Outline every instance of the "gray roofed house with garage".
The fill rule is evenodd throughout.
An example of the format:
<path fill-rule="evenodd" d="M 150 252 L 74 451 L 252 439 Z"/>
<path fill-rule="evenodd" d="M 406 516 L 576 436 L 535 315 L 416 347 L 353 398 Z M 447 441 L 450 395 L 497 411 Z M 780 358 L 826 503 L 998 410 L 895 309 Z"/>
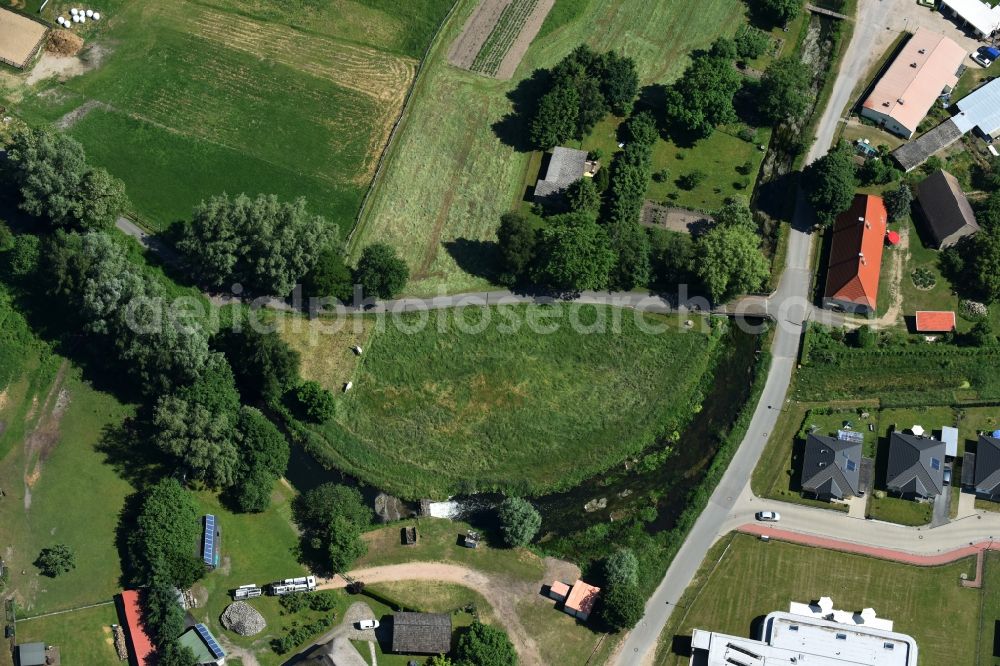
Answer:
<path fill-rule="evenodd" d="M 540 202 L 552 202 L 559 198 L 568 186 L 586 176 L 592 176 L 597 170 L 596 162 L 588 162 L 588 155 L 586 151 L 563 147 L 557 147 L 552 150 L 545 177 L 537 181 L 534 192 L 534 200 Z"/>
<path fill-rule="evenodd" d="M 452 623 L 450 614 L 444 613 L 400 612 L 393 614 L 391 651 L 395 653 L 418 654 L 445 654 L 451 650 Z"/>
<path fill-rule="evenodd" d="M 824 499 L 841 499 L 858 496 L 860 492 L 860 473 L 862 453 L 862 443 L 842 440 L 827 436 L 810 434 L 806 441 L 803 462 L 801 485 L 803 491 Z"/>
<path fill-rule="evenodd" d="M 1000 439 L 980 434 L 975 457 L 975 475 L 974 479 L 976 495 L 983 498 L 1000 502 Z"/>
<path fill-rule="evenodd" d="M 974 234 L 980 230 L 971 206 L 959 183 L 953 175 L 943 170 L 938 170 L 919 183 L 916 188 L 917 199 L 926 228 L 934 240 L 934 246 L 938 249 L 944 249 L 954 245 L 963 237 Z"/>
<path fill-rule="evenodd" d="M 910 498 L 931 498 L 943 492 L 944 483 L 943 479 L 946 448 L 944 443 L 935 439 L 897 432 L 892 432 L 890 439 L 889 454 L 886 479 L 886 488 L 891 492 Z"/>

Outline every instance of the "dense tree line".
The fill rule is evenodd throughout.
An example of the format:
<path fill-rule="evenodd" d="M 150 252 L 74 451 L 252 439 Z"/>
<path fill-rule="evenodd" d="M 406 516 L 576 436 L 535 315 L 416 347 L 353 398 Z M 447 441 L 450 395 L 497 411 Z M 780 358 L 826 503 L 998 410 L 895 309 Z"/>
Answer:
<path fill-rule="evenodd" d="M 585 45 L 580 45 L 549 71 L 547 92 L 540 99 L 530 126 L 530 141 L 540 149 L 547 150 L 564 143 L 571 138 L 583 138 L 609 111 L 621 116 L 629 114 L 638 91 L 639 81 L 635 63 L 631 58 L 620 56 L 614 52 L 596 53 Z"/>
<path fill-rule="evenodd" d="M 775 22 L 776 25 L 782 25 L 796 18 L 801 11 L 803 6 L 802 0 L 751 0 L 751 5 L 758 9 L 766 16 Z"/>
<path fill-rule="evenodd" d="M 21 128 L 14 131 L 7 149 L 13 179 L 21 195 L 21 210 L 45 221 L 53 228 L 88 230 L 109 228 L 118 216 L 129 204 L 123 183 L 103 169 L 88 165 L 82 145 L 70 137 L 39 129 Z"/>

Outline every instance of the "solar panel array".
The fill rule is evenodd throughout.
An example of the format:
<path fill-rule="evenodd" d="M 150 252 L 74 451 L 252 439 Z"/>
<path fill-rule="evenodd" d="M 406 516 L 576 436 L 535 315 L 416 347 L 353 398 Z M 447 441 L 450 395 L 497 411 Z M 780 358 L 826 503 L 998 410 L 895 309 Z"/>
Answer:
<path fill-rule="evenodd" d="M 220 659 L 224 658 L 226 654 L 204 624 L 199 623 L 194 626 L 196 630 L 216 659 Z"/>
<path fill-rule="evenodd" d="M 208 513 L 205 517 L 205 529 L 203 545 L 203 560 L 209 566 L 214 566 L 215 562 L 215 516 Z"/>
<path fill-rule="evenodd" d="M 847 430 L 838 430 L 838 440 L 851 442 L 854 443 L 863 443 L 864 439 L 863 433 L 859 431 Z"/>

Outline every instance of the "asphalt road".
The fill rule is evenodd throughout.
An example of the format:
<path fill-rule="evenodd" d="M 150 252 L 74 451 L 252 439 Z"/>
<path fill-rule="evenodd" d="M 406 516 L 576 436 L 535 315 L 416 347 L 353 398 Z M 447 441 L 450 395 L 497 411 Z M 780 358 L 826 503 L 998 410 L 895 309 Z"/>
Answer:
<path fill-rule="evenodd" d="M 747 521 L 732 518 L 738 501 L 745 497 L 744 511 L 752 517 L 753 497 L 748 495 L 750 477 L 774 427 L 787 393 L 799 350 L 802 323 L 811 313 L 808 304 L 812 270 L 812 213 L 799 195 L 784 273 L 770 305 L 771 313 L 777 313 L 778 324 L 772 347 L 772 363 L 762 396 L 756 408 L 746 435 L 717 488 L 646 606 L 644 617 L 628 635 L 612 662 L 621 666 L 652 664 L 659 637 L 677 602 L 696 574 L 707 552 L 720 535 Z M 816 139 L 807 155 L 806 164 L 828 152 L 853 90 L 870 65 L 868 44 L 887 27 L 889 18 L 880 0 L 860 0 L 853 34 L 833 87 L 830 100 L 817 126 Z M 813 526 L 807 519 L 804 526 Z"/>

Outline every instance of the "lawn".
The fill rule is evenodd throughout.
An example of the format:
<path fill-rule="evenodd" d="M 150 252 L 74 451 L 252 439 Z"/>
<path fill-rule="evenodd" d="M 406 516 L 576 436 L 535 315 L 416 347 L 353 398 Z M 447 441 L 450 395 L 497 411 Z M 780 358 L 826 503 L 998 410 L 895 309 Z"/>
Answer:
<path fill-rule="evenodd" d="M 111 625 L 120 623 L 114 603 L 109 603 L 101 606 L 76 611 L 69 613 L 17 622 L 17 643 L 40 642 L 59 647 L 61 663 L 77 666 L 106 666 L 119 663 L 114 646 Z"/>
<path fill-rule="evenodd" d="M 531 494 L 568 487 L 639 452 L 660 437 L 681 430 L 700 402 L 699 390 L 712 368 L 720 335 L 682 329 L 679 319 L 594 306 L 516 306 L 435 311 L 424 326 L 418 313 L 388 320 L 383 330 L 369 340 L 352 378 L 353 390 L 338 394 L 334 419 L 314 429 L 324 442 L 310 447 L 318 457 L 387 491 L 406 498 L 443 497 L 461 491 L 500 489 Z M 339 390 L 343 374 L 325 384 Z M 660 333 L 648 330 L 645 325 L 662 326 Z"/>
<path fill-rule="evenodd" d="M 88 113 L 68 130 L 85 144 L 92 160 L 123 179 L 141 219 L 155 229 L 189 215 L 192 207 L 205 196 L 223 191 L 273 192 L 287 198 L 307 196 L 314 211 L 325 215 L 346 233 L 351 226 L 392 125 L 396 121 L 426 45 L 450 7 L 449 0 L 397 4 L 383 0 L 342 0 L 336 3 L 290 2 L 215 0 L 194 4 L 173 0 L 157 3 L 113 3 L 102 10 L 108 19 L 83 30 L 101 52 L 99 67 L 65 82 L 57 95 L 49 83 L 8 93 L 14 109 L 34 123 L 50 123 L 74 106 L 90 102 Z M 70 3 L 55 1 L 47 11 L 65 13 Z"/>
<path fill-rule="evenodd" d="M 119 423 L 132 411 L 108 395 L 94 390 L 80 379 L 79 371 L 61 359 L 52 356 L 56 366 L 30 358 L 26 374 L 2 392 L 6 399 L 0 411 L 0 420 L 13 424 L 0 441 L 0 451 L 6 451 L 0 466 L 0 487 L 7 493 L 0 501 L 0 543 L 9 544 L 3 555 L 11 573 L 10 588 L 17 601 L 21 617 L 107 601 L 119 590 L 120 558 L 115 544 L 119 510 L 133 488 L 116 474 L 99 448 L 105 428 Z M 68 544 L 75 554 L 77 568 L 54 579 L 40 576 L 33 564 L 41 549 L 58 543 Z"/>
<path fill-rule="evenodd" d="M 684 70 L 690 50 L 707 46 L 716 36 L 734 33 L 744 20 L 745 5 L 737 0 L 709 0 L 697 3 L 576 0 L 559 0 L 511 82 L 491 80 L 447 65 L 446 54 L 477 0 L 463 0 L 433 49 L 381 175 L 351 242 L 354 256 L 368 243 L 380 241 L 394 245 L 410 265 L 412 277 L 408 293 L 433 294 L 443 289 L 453 293 L 485 287 L 494 261 L 493 243 L 500 216 L 523 198 L 526 171 L 533 155 L 499 139 L 493 125 L 505 137 L 520 139 L 525 128 L 504 118 L 512 111 L 508 94 L 535 69 L 553 65 L 582 41 L 599 50 L 616 48 L 637 60 L 642 85 L 668 83 Z"/>
<path fill-rule="evenodd" d="M 700 628 L 749 637 L 753 620 L 775 610 L 786 611 L 790 601 L 806 602 L 831 595 L 836 608 L 852 610 L 873 606 L 879 616 L 895 620 L 894 631 L 914 636 L 920 649 L 920 663 L 975 666 L 981 591 L 960 587 L 959 574 L 975 575 L 975 557 L 941 567 L 923 568 L 781 542 L 766 543 L 747 535 L 737 535 L 721 540 L 708 554 L 697 577 L 681 599 L 661 637 L 657 661 L 661 666 L 680 666 L 688 660 L 670 651 L 674 636 L 690 636 L 693 629 Z M 949 621 L 942 623 L 939 615 L 927 612 L 927 608 L 948 608 Z"/>
<path fill-rule="evenodd" d="M 1000 662 L 1000 615 L 1000 554 L 993 552 L 987 552 L 984 564 L 984 573 L 981 599 L 982 603 L 978 626 L 979 636 L 979 664 L 986 666 L 993 666 Z"/>
<path fill-rule="evenodd" d="M 867 517 L 874 520 L 879 520 L 909 526 L 919 526 L 929 524 L 932 517 L 933 505 L 927 502 L 920 502 L 888 496 L 882 498 L 874 494 L 869 500 L 867 511 Z"/>

